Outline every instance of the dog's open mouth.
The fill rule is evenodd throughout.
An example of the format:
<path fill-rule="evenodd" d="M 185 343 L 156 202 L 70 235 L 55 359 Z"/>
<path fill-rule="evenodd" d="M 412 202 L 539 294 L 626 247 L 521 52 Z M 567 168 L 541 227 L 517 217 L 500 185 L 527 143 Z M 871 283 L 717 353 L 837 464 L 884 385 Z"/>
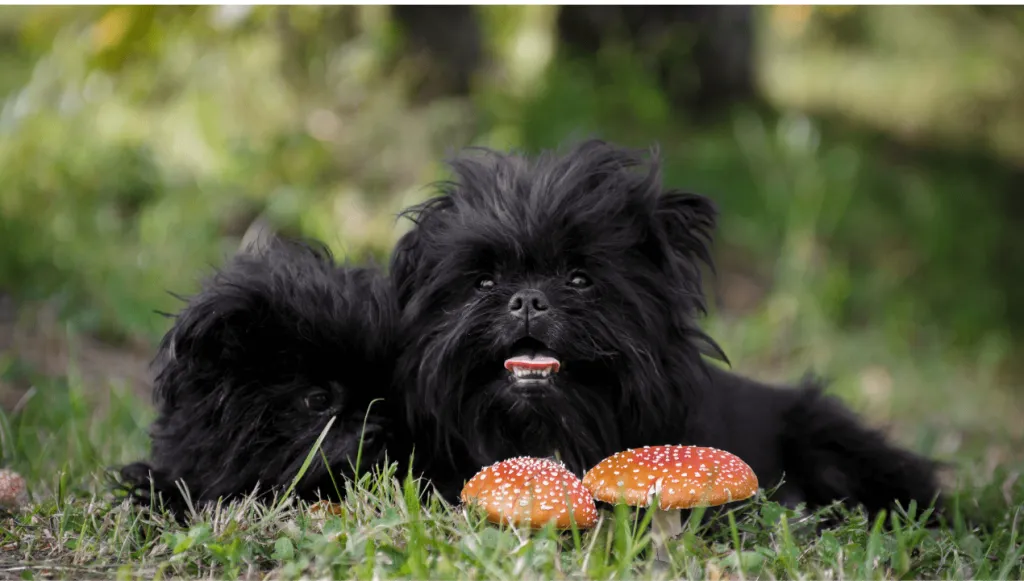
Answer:
<path fill-rule="evenodd" d="M 543 343 L 534 339 L 527 338 L 516 342 L 513 346 L 511 356 L 505 361 L 504 365 L 511 375 L 511 379 L 520 384 L 530 384 L 546 382 L 559 371 L 561 364 L 555 353 L 547 348 Z"/>

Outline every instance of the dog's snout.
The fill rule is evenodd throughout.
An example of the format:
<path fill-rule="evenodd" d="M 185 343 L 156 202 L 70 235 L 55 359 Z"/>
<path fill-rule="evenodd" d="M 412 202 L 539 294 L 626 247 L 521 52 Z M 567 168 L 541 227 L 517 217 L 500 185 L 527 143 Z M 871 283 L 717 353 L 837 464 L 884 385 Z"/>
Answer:
<path fill-rule="evenodd" d="M 512 297 L 509 303 L 509 311 L 512 316 L 522 319 L 527 319 L 543 315 L 549 310 L 549 304 L 546 296 L 540 290 L 534 289 L 527 289 L 518 292 Z"/>

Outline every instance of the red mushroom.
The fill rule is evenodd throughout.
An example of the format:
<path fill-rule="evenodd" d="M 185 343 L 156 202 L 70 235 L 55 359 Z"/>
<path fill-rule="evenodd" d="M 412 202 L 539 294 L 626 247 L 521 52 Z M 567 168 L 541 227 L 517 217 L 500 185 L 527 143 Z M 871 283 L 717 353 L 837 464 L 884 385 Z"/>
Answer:
<path fill-rule="evenodd" d="M 715 506 L 750 498 L 758 490 L 758 480 L 752 469 L 735 455 L 712 447 L 670 446 L 651 446 L 619 452 L 599 463 L 584 476 L 583 484 L 598 500 L 613 504 L 622 502 L 634 507 L 650 507 L 655 494 L 660 498 L 658 506 L 653 507 L 652 531 L 659 558 L 663 558 L 663 540 L 677 535 L 682 529 L 680 510 L 704 506 Z"/>
<path fill-rule="evenodd" d="M 0 508 L 13 511 L 19 509 L 27 500 L 27 494 L 26 483 L 23 477 L 11 470 L 7 469 L 0 469 Z"/>
<path fill-rule="evenodd" d="M 550 522 L 559 530 L 569 529 L 573 520 L 580 529 L 590 528 L 596 523 L 597 515 L 595 501 L 580 480 L 560 463 L 553 460 L 527 457 L 517 457 L 491 465 L 481 470 L 465 484 L 461 494 L 462 503 L 480 506 L 484 509 L 490 522 L 499 523 L 503 522 L 516 526 L 524 525 L 539 529 Z"/>

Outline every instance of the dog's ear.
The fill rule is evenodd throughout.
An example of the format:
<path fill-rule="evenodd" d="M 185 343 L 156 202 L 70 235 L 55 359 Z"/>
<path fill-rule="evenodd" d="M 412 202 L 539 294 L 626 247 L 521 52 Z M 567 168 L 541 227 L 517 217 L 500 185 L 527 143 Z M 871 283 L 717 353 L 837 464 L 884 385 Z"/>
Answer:
<path fill-rule="evenodd" d="M 285 383 L 332 369 L 342 353 L 360 356 L 365 364 L 389 359 L 396 316 L 389 284 L 372 268 L 338 267 L 326 246 L 304 241 L 280 241 L 256 253 L 240 253 L 205 282 L 201 291 L 190 298 L 161 342 L 153 365 L 155 373 L 154 396 L 173 407 L 175 399 L 205 397 L 224 386 Z"/>
<path fill-rule="evenodd" d="M 658 199 L 654 215 L 654 228 L 659 263 L 676 295 L 675 303 L 682 307 L 676 314 L 676 326 L 695 343 L 703 354 L 727 363 L 728 359 L 721 347 L 710 337 L 694 326 L 692 319 L 693 315 L 706 314 L 706 304 L 701 267 L 702 262 L 714 273 L 715 267 L 712 255 L 712 247 L 718 209 L 708 197 L 697 194 L 673 190 L 664 193 Z"/>
<path fill-rule="evenodd" d="M 168 406 L 175 407 L 178 401 L 213 392 L 224 384 L 223 378 L 240 378 L 250 373 L 250 369 L 260 357 L 252 347 L 267 344 L 266 338 L 248 332 L 250 327 L 267 316 L 270 304 L 264 297 L 264 290 L 246 284 L 254 281 L 245 279 L 242 264 L 248 266 L 253 260 L 247 256 L 238 256 L 232 265 L 216 274 L 197 295 L 190 297 L 176 296 L 187 304 L 173 316 L 175 323 L 162 339 L 152 364 L 154 373 L 154 397 Z"/>
<path fill-rule="evenodd" d="M 697 288 L 691 290 L 702 293 L 700 286 L 700 261 L 714 271 L 714 264 L 711 252 L 717 216 L 717 208 L 710 199 L 702 195 L 675 190 L 671 190 L 659 196 L 654 214 L 654 224 L 655 236 L 659 243 L 663 264 L 667 273 L 679 283 L 687 286 L 697 284 Z"/>
<path fill-rule="evenodd" d="M 191 365 L 208 364 L 223 361 L 224 367 L 245 361 L 232 361 L 266 345 L 256 344 L 256 339 L 271 342 L 272 336 L 258 336 L 256 329 L 270 322 L 296 320 L 299 313 L 275 313 L 275 305 L 289 305 L 291 295 L 313 295 L 317 284 L 330 279 L 333 258 L 327 246 L 311 241 L 302 241 L 275 237 L 239 252 L 204 281 L 201 291 L 190 297 L 175 296 L 187 303 L 174 317 L 174 325 L 163 339 L 158 355 L 172 361 L 182 359 Z M 297 309 L 307 305 L 297 304 Z"/>
<path fill-rule="evenodd" d="M 399 218 L 408 218 L 413 224 L 412 229 L 400 237 L 393 250 L 390 262 L 389 274 L 395 288 L 399 306 L 404 308 L 410 299 L 410 295 L 418 283 L 415 275 L 425 268 L 429 271 L 430 266 L 422 263 L 426 254 L 426 241 L 424 233 L 438 227 L 437 221 L 442 214 L 452 211 L 454 204 L 452 198 L 445 193 L 405 209 L 399 214 Z M 439 185 L 443 192 L 445 187 L 454 187 L 443 183 Z"/>
<path fill-rule="evenodd" d="M 151 364 L 153 381 L 152 396 L 155 403 L 162 409 L 177 409 L 197 398 L 198 391 L 205 390 L 211 393 L 218 388 L 218 384 L 192 380 L 195 376 L 205 380 L 209 372 L 207 362 L 219 360 L 224 347 L 220 338 L 230 325 L 222 310 L 212 301 L 199 301 L 196 297 L 190 298 L 174 295 L 181 300 L 189 300 L 188 304 L 177 314 L 161 313 L 174 319 L 173 325 L 162 338 Z"/>
<path fill-rule="evenodd" d="M 390 276 L 394 285 L 399 306 L 403 307 L 407 304 L 411 290 L 413 275 L 421 258 L 422 251 L 420 239 L 420 233 L 416 227 L 405 233 L 397 242 L 393 250 L 390 262 Z"/>

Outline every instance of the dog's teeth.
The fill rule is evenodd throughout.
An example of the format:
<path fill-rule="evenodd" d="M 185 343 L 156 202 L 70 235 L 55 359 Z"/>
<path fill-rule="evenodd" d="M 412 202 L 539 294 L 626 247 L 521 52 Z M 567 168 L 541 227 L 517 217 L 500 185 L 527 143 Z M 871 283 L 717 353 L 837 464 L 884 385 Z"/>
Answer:
<path fill-rule="evenodd" d="M 552 370 L 551 368 L 535 368 L 513 367 L 513 372 L 516 378 L 529 379 L 545 378 L 550 377 Z"/>

